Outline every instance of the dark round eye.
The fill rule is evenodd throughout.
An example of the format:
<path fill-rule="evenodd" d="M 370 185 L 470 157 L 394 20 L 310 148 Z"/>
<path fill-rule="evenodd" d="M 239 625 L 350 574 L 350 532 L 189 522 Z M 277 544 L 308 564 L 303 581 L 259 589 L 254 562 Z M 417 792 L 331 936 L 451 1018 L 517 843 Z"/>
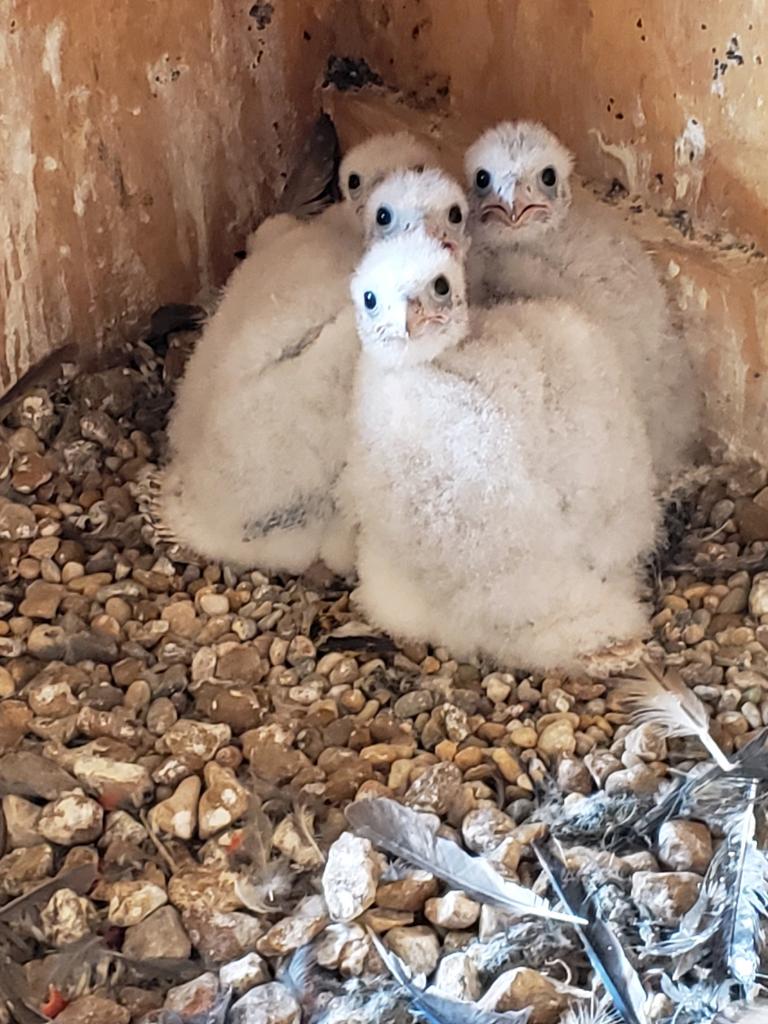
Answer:
<path fill-rule="evenodd" d="M 376 216 L 376 221 L 379 226 L 388 226 L 392 221 L 392 211 L 386 206 L 382 206 L 377 209 Z"/>
<path fill-rule="evenodd" d="M 463 219 L 463 215 L 461 209 L 459 205 L 454 205 L 450 208 L 448 217 L 450 222 L 456 224 L 461 223 Z"/>
<path fill-rule="evenodd" d="M 486 169 L 480 169 L 476 172 L 475 179 L 476 187 L 480 190 L 485 190 L 491 185 L 491 175 Z"/>
<path fill-rule="evenodd" d="M 442 296 L 449 294 L 450 290 L 450 285 L 448 280 L 444 275 L 440 275 L 433 281 L 433 287 L 436 294 Z"/>
<path fill-rule="evenodd" d="M 355 191 L 360 187 L 361 181 L 360 176 L 355 173 L 351 173 L 348 178 L 348 186 L 351 191 Z"/>
<path fill-rule="evenodd" d="M 548 165 L 541 173 L 541 180 L 544 185 L 548 187 L 551 187 L 555 185 L 557 181 L 557 174 L 554 167 Z"/>
<path fill-rule="evenodd" d="M 364 294 L 364 304 L 366 308 L 370 311 L 376 308 L 377 303 L 377 299 L 375 294 L 371 291 L 366 291 Z"/>
<path fill-rule="evenodd" d="M 416 173 L 421 174 L 423 173 L 425 169 L 424 164 L 418 164 L 413 168 Z"/>

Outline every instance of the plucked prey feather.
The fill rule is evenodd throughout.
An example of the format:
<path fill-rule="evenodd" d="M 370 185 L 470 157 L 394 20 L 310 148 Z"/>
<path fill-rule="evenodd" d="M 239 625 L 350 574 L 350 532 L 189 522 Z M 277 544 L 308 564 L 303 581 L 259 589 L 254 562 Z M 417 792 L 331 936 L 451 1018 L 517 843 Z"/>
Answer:
<path fill-rule="evenodd" d="M 347 820 L 355 833 L 368 839 L 375 845 L 447 881 L 453 889 L 460 890 L 484 902 L 519 915 L 529 914 L 574 923 L 574 916 L 553 911 L 547 902 L 522 886 L 505 879 L 483 858 L 469 855 L 455 843 L 438 835 L 439 819 L 432 815 L 420 813 L 386 798 L 375 798 L 350 804 L 346 811 Z"/>
<path fill-rule="evenodd" d="M 709 730 L 709 716 L 706 708 L 696 695 L 687 687 L 675 669 L 669 669 L 665 672 L 652 663 L 647 661 L 641 664 L 633 674 L 622 678 L 617 694 L 630 715 L 633 723 L 657 725 L 670 736 L 697 736 L 723 771 L 731 771 L 731 763 L 711 736 Z"/>
<path fill-rule="evenodd" d="M 595 912 L 581 883 L 575 878 L 567 878 L 563 863 L 538 846 L 534 846 L 536 854 L 556 893 L 567 909 L 577 918 L 588 917 L 588 923 L 575 926 L 591 964 L 626 1024 L 649 1024 L 644 1008 L 646 995 L 637 972 L 626 956 L 619 940 L 606 921 Z"/>
<path fill-rule="evenodd" d="M 756 1001 L 753 1005 L 745 1007 L 734 1019 L 723 1017 L 718 1019 L 717 1024 L 768 1024 L 768 999 L 762 999 Z"/>
<path fill-rule="evenodd" d="M 79 894 L 87 893 L 97 878 L 98 872 L 92 864 L 80 864 L 37 886 L 0 907 L 0 921 L 10 918 L 15 914 L 30 907 L 43 904 L 59 889 L 68 888 Z"/>
<path fill-rule="evenodd" d="M 733 977 L 748 995 L 755 983 L 760 963 L 760 919 L 768 913 L 768 866 L 765 856 L 757 847 L 754 839 L 755 827 L 754 801 L 757 795 L 757 783 L 753 781 L 749 803 L 727 834 L 725 844 L 727 851 L 724 865 L 726 898 L 719 907 L 722 913 L 721 923 L 714 933 L 713 952 L 714 970 L 720 978 Z"/>
<path fill-rule="evenodd" d="M 594 997 L 588 1002 L 573 1002 L 562 1017 L 559 1024 L 619 1024 L 620 1018 L 616 1012 L 609 998 L 598 999 Z"/>
<path fill-rule="evenodd" d="M 690 776 L 680 785 L 670 790 L 657 805 L 644 815 L 637 825 L 639 831 L 646 833 L 668 819 L 679 815 L 696 804 L 698 799 L 707 797 L 710 789 L 727 784 L 731 794 L 735 784 L 753 780 L 768 781 L 768 748 L 766 744 L 768 729 L 763 729 L 734 754 L 729 762 L 729 768 L 725 771 L 717 762 L 702 774 Z M 716 792 L 714 798 L 719 799 Z"/>
<path fill-rule="evenodd" d="M 484 1010 L 476 1004 L 447 998 L 433 988 L 419 988 L 411 978 L 405 965 L 398 957 L 387 948 L 375 933 L 369 929 L 369 935 L 379 955 L 392 976 L 408 994 L 417 1012 L 432 1024 L 525 1024 L 529 1016 L 528 1010 L 500 1013 Z"/>

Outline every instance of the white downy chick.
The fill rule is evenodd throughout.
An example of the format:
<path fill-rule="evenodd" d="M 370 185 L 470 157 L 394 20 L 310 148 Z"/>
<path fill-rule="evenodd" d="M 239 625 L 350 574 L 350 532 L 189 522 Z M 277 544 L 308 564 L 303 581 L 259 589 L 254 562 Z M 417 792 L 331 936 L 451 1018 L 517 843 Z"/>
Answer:
<path fill-rule="evenodd" d="M 394 172 L 377 185 L 367 201 L 364 212 L 364 226 L 366 243 L 415 230 L 420 228 L 443 245 L 464 255 L 469 247 L 468 222 L 468 203 L 463 188 L 452 178 L 437 168 L 427 168 L 422 171 L 404 170 Z"/>
<path fill-rule="evenodd" d="M 662 489 L 683 471 L 696 439 L 698 397 L 683 338 L 672 326 L 665 290 L 646 251 L 614 212 L 596 201 L 572 201 L 571 177 L 573 156 L 557 138 L 541 124 L 523 121 L 502 123 L 484 133 L 467 151 L 465 164 L 470 194 L 472 249 L 468 263 L 472 297 L 477 302 L 491 302 L 500 298 L 552 296 L 572 300 L 603 327 L 608 344 L 615 348 L 631 380 L 649 436 L 654 466 Z M 604 354 L 595 349 L 595 362 Z"/>
<path fill-rule="evenodd" d="M 332 485 L 343 465 L 348 441 L 348 406 L 358 345 L 348 287 L 349 276 L 362 253 L 363 226 L 354 206 L 348 201 L 332 206 L 311 220 L 293 222 L 289 230 L 275 232 L 234 270 L 217 309 L 199 341 L 180 384 L 169 423 L 170 463 L 161 475 L 153 512 L 159 532 L 201 555 L 243 566 L 299 573 L 322 557 L 331 569 L 343 574 L 352 570 L 353 536 L 333 506 Z M 363 143 L 359 165 L 355 149 L 344 159 L 362 181 L 361 201 L 378 177 L 401 164 L 430 160 L 430 149 L 409 136 L 383 136 Z"/>
<path fill-rule="evenodd" d="M 445 645 L 459 658 L 485 651 L 503 665 L 548 669 L 577 666 L 589 652 L 645 632 L 648 619 L 638 597 L 635 561 L 653 542 L 658 518 L 648 447 L 620 368 L 610 349 L 595 368 L 595 344 L 608 344 L 597 327 L 568 302 L 551 300 L 506 304 L 468 314 L 462 260 L 420 231 L 374 243 L 353 277 L 352 290 L 362 348 L 355 390 L 356 437 L 340 490 L 346 510 L 359 522 L 357 601 L 373 622 L 398 636 Z"/>

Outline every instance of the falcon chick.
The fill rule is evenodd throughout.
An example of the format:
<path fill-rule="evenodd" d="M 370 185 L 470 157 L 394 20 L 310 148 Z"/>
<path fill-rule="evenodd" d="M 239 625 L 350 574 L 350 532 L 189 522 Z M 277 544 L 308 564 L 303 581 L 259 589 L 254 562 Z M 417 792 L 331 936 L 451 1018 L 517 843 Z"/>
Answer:
<path fill-rule="evenodd" d="M 340 491 L 346 513 L 359 524 L 357 602 L 372 621 L 397 636 L 448 646 L 457 658 L 484 652 L 505 665 L 545 669 L 572 667 L 591 651 L 642 634 L 648 621 L 638 596 L 635 561 L 653 542 L 658 519 L 648 447 L 625 377 L 600 329 L 573 305 L 562 300 L 535 300 L 468 311 L 461 257 L 418 230 L 373 244 L 353 276 L 352 291 L 362 349 L 354 392 L 355 438 Z M 606 348 L 598 373 L 594 372 L 594 346 Z"/>
<path fill-rule="evenodd" d="M 463 189 L 455 180 L 437 168 L 427 168 L 421 171 L 409 170 L 395 171 L 374 188 L 363 211 L 366 243 L 421 228 L 440 243 L 455 251 L 465 253 L 469 245 L 467 229 L 468 217 L 468 203 Z"/>
<path fill-rule="evenodd" d="M 541 124 L 522 121 L 502 123 L 484 133 L 467 151 L 465 165 L 470 193 L 472 248 L 469 271 L 473 298 L 483 303 L 499 298 L 552 296 L 572 300 L 605 329 L 601 340 L 617 352 L 639 400 L 642 418 L 650 440 L 653 464 L 662 486 L 669 484 L 684 469 L 697 433 L 697 399 L 683 339 L 672 327 L 666 295 L 649 256 L 612 210 L 593 200 L 572 201 L 571 175 L 574 159 L 564 145 Z M 596 346 L 592 355 L 596 368 L 606 352 Z"/>
<path fill-rule="evenodd" d="M 430 148 L 405 133 L 372 138 L 347 154 L 342 164 L 344 200 L 308 221 L 279 216 L 246 259 L 234 270 L 218 307 L 198 343 L 180 385 L 169 423 L 170 463 L 161 474 L 153 515 L 159 530 L 199 554 L 243 566 L 299 573 L 320 558 L 341 575 L 352 570 L 353 538 L 335 511 L 331 488 L 344 463 L 348 439 L 347 409 L 358 345 L 347 281 L 364 247 L 361 212 L 372 187 L 390 171 L 401 166 L 422 166 L 434 158 Z"/>

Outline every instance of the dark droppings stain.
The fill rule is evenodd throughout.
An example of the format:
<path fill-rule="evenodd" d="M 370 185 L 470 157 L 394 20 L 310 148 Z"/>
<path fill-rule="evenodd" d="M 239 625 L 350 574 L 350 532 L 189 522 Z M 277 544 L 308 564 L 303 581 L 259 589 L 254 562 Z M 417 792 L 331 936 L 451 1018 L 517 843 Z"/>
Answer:
<path fill-rule="evenodd" d="M 249 520 L 244 524 L 242 541 L 247 542 L 265 536 L 277 529 L 285 530 L 294 529 L 305 525 L 307 521 L 307 510 L 301 503 L 287 508 L 276 511 L 259 520 Z"/>
<path fill-rule="evenodd" d="M 726 59 L 740 66 L 744 64 L 744 57 L 739 51 L 739 42 L 738 37 L 733 36 L 731 40 L 729 48 L 726 51 Z"/>
<path fill-rule="evenodd" d="M 323 86 L 333 86 L 340 91 L 347 91 L 361 88 L 368 85 L 383 85 L 382 77 L 372 69 L 364 58 L 342 57 L 331 55 L 328 60 Z"/>
<path fill-rule="evenodd" d="M 725 53 L 725 59 L 720 59 L 717 55 L 716 47 L 711 50 L 715 55 L 713 62 L 714 66 L 713 76 L 713 80 L 716 81 L 724 76 L 730 67 L 734 67 L 743 66 L 745 62 L 744 56 L 740 51 L 740 45 L 738 37 L 734 35 L 731 39 Z"/>
<path fill-rule="evenodd" d="M 130 203 L 130 198 L 121 165 L 119 157 L 111 153 L 107 145 L 102 138 L 97 143 L 97 151 L 100 161 L 106 165 L 108 172 L 119 198 L 119 204 L 122 209 L 126 209 Z"/>
<path fill-rule="evenodd" d="M 249 16 L 255 19 L 257 28 L 262 31 L 268 27 L 271 22 L 274 12 L 274 5 L 268 2 L 257 2 L 249 9 Z"/>
<path fill-rule="evenodd" d="M 685 237 L 690 238 L 694 238 L 694 229 L 690 213 L 686 210 L 681 209 L 674 212 L 670 219 L 671 224 Z"/>
<path fill-rule="evenodd" d="M 242 540 L 247 542 L 264 537 L 277 530 L 287 530 L 296 529 L 306 526 L 311 517 L 322 519 L 328 518 L 334 511 L 333 499 L 327 494 L 314 493 L 301 497 L 292 505 L 277 509 L 258 519 L 250 519 L 244 522 Z"/>

